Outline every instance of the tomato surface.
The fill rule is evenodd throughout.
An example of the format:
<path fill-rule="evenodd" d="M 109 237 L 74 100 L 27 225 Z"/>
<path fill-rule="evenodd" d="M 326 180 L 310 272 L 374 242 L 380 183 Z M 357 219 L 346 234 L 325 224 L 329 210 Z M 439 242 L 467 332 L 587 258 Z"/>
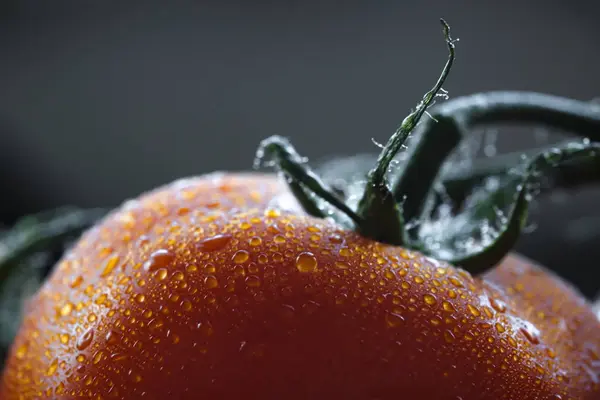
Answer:
<path fill-rule="evenodd" d="M 587 303 L 572 287 L 539 266 L 517 256 L 508 256 L 503 263 L 480 278 L 407 249 L 379 244 L 322 220 L 277 207 L 277 197 L 286 195 L 286 188 L 273 177 L 248 174 L 213 174 L 172 183 L 128 202 L 87 233 L 57 265 L 52 275 L 32 301 L 13 347 L 0 385 L 1 400 L 45 398 L 60 399 L 370 399 L 600 399 L 600 323 Z"/>

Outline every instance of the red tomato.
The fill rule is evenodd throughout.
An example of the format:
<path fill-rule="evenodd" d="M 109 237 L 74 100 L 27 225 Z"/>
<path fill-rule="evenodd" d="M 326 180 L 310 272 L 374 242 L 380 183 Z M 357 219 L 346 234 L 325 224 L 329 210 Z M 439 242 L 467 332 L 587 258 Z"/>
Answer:
<path fill-rule="evenodd" d="M 330 223 L 295 212 L 283 212 L 269 206 L 275 195 L 285 193 L 284 187 L 268 175 L 212 175 L 173 183 L 127 203 L 90 231 L 67 253 L 33 301 L 13 347 L 1 382 L 0 397 L 5 400 L 42 398 L 63 399 L 363 399 L 600 399 L 600 322 L 577 291 L 547 271 L 518 256 L 508 256 L 500 266 L 479 277 L 409 250 L 376 243 Z"/>

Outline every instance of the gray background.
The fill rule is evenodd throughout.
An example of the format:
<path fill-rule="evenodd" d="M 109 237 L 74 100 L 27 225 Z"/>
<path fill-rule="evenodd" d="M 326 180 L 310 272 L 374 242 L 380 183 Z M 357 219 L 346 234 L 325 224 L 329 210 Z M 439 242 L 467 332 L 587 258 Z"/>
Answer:
<path fill-rule="evenodd" d="M 502 89 L 535 90 L 587 100 L 600 96 L 599 26 L 594 1 L 368 1 L 361 2 L 305 1 L 195 1 L 2 1 L 0 9 L 0 203 L 5 222 L 27 212 L 67 203 L 89 206 L 115 204 L 138 193 L 181 176 L 199 174 L 218 169 L 246 169 L 251 165 L 255 147 L 261 138 L 276 133 L 289 136 L 303 153 L 316 160 L 330 154 L 348 154 L 377 150 L 370 140 L 371 136 L 383 142 L 436 79 L 447 55 L 437 18 L 443 17 L 451 24 L 454 36 L 459 38 L 456 65 L 445 87 L 452 97 L 485 90 Z M 520 244 L 520 249 L 560 270 L 588 292 L 597 288 L 594 279 L 599 236 L 582 238 L 571 251 L 564 249 L 564 221 L 588 216 L 598 196 L 573 202 L 546 205 L 537 231 Z M 516 147 L 529 139 L 510 130 L 501 137 L 508 147 Z"/>

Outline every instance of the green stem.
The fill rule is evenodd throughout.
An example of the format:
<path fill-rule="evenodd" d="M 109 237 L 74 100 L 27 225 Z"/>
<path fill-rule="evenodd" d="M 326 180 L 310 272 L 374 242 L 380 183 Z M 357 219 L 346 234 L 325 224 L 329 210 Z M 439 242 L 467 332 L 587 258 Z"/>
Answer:
<path fill-rule="evenodd" d="M 52 212 L 53 216 L 47 213 L 41 214 L 37 217 L 33 216 L 19 222 L 3 239 L 0 245 L 0 284 L 29 256 L 38 251 L 46 250 L 56 244 L 61 242 L 70 237 L 77 236 L 96 222 L 107 212 L 102 209 L 81 210 L 75 209 L 64 209 Z"/>
<path fill-rule="evenodd" d="M 455 56 L 455 46 L 450 34 L 450 27 L 442 18 L 443 31 L 449 53 L 448 59 L 439 78 L 433 88 L 425 94 L 423 98 L 414 111 L 407 116 L 399 127 L 390 138 L 379 156 L 374 169 L 369 172 L 365 190 L 359 203 L 357 213 L 364 223 L 357 227 L 361 234 L 389 244 L 401 245 L 406 242 L 406 235 L 405 220 L 396 200 L 388 185 L 386 177 L 391 163 L 421 119 L 423 115 L 441 89 L 443 84 L 451 69 Z"/>
<path fill-rule="evenodd" d="M 257 151 L 255 161 L 255 169 L 268 160 L 272 160 L 275 167 L 284 175 L 291 190 L 305 211 L 311 215 L 323 218 L 330 217 L 339 222 L 344 221 L 344 215 L 352 220 L 354 224 L 358 225 L 362 223 L 361 218 L 340 199 L 335 195 L 333 190 L 327 186 L 316 173 L 314 173 L 288 140 L 279 136 L 272 136 L 262 141 Z M 336 210 L 328 210 L 318 202 L 317 197 L 332 205 Z"/>
<path fill-rule="evenodd" d="M 458 170 L 450 170 L 442 175 L 441 180 L 445 192 L 451 200 L 459 204 L 475 188 L 479 186 L 489 177 L 505 175 L 513 168 L 521 163 L 523 159 L 558 146 L 566 145 L 568 141 L 561 144 L 556 144 L 543 147 L 499 155 L 474 161 L 472 167 Z M 596 183 L 600 167 L 600 161 L 589 164 L 584 169 L 569 163 L 563 163 L 552 171 L 552 175 L 548 177 L 553 185 L 566 189 L 577 187 L 590 183 Z"/>
<path fill-rule="evenodd" d="M 544 94 L 529 92 L 500 91 L 472 95 L 454 99 L 432 108 L 430 112 L 433 118 L 418 126 L 410 142 L 408 160 L 402 171 L 397 177 L 393 189 L 394 196 L 397 201 L 403 201 L 404 218 L 410 221 L 420 217 L 427 197 L 433 195 L 430 191 L 438 175 L 439 167 L 460 142 L 467 136 L 470 129 L 481 124 L 515 122 L 534 123 L 551 126 L 581 137 L 588 137 L 593 140 L 600 140 L 600 108 L 596 104 Z M 432 153 L 437 157 L 432 159 Z"/>

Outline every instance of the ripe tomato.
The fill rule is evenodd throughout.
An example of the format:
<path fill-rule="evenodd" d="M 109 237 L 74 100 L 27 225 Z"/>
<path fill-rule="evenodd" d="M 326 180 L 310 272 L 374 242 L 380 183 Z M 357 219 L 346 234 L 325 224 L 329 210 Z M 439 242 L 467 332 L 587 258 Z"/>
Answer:
<path fill-rule="evenodd" d="M 269 175 L 215 174 L 170 184 L 127 203 L 86 234 L 62 260 L 33 301 L 13 347 L 1 382 L 0 397 L 5 400 L 42 398 L 145 399 L 399 399 L 600 399 L 600 323 L 582 297 L 572 288 L 547 271 L 518 256 L 508 256 L 502 264 L 477 279 L 462 270 L 403 248 L 376 243 L 327 221 L 271 207 L 271 202 L 287 190 Z"/>

